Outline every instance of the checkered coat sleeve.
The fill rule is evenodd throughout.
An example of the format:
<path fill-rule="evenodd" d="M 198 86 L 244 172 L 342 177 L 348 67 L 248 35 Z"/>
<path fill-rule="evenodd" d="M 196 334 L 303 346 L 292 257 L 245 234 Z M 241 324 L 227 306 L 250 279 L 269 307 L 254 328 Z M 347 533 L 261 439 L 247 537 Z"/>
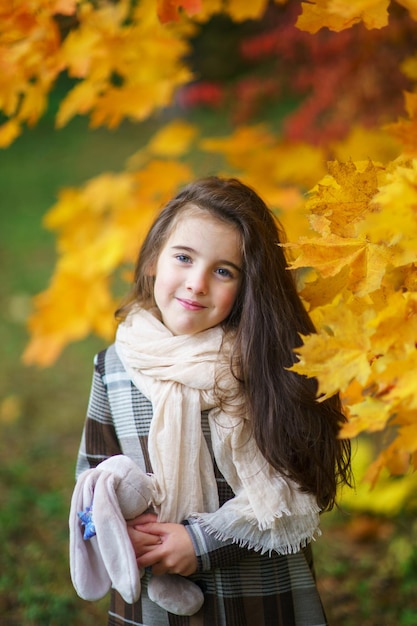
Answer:
<path fill-rule="evenodd" d="M 310 547 L 292 555 L 263 555 L 229 542 L 223 542 L 208 534 L 194 518 L 182 521 L 192 540 L 198 560 L 198 571 L 191 578 L 204 590 L 205 602 L 198 614 L 190 617 L 181 617 L 166 613 L 147 599 L 146 589 L 149 573 L 143 577 L 141 599 L 133 605 L 127 605 L 116 592 L 112 590 L 108 626 L 132 625 L 137 626 L 324 626 L 326 621 L 315 583 Z M 124 454 L 130 457 L 146 472 L 152 472 L 147 446 L 147 439 L 152 416 L 152 406 L 148 399 L 135 387 L 122 366 L 113 345 L 96 356 L 92 385 L 85 424 L 78 456 L 76 474 L 95 466 L 110 456 Z M 214 467 L 221 504 L 233 496 L 232 490 L 221 475 L 213 459 Z M 202 429 L 211 451 L 211 445 L 207 414 L 202 412 Z"/>

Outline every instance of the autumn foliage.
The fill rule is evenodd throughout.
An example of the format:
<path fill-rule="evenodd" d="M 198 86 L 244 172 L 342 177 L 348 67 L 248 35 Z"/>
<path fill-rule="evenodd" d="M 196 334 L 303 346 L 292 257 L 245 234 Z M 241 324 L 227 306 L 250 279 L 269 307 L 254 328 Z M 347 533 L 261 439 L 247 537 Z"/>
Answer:
<path fill-rule="evenodd" d="M 113 312 L 117 304 L 115 282 L 128 278 L 139 242 L 156 210 L 184 183 L 201 173 L 192 165 L 195 154 L 220 155 L 225 165 L 220 173 L 234 173 L 256 189 L 276 209 L 289 235 L 286 250 L 298 277 L 300 293 L 316 325 L 318 334 L 304 338 L 295 371 L 318 379 L 320 398 L 341 391 L 349 419 L 342 436 L 354 437 L 363 432 L 384 434 L 383 450 L 368 470 L 368 478 L 375 482 L 383 468 L 400 475 L 417 465 L 417 400 L 415 380 L 417 361 L 417 96 L 416 5 L 414 0 L 324 0 L 268 3 L 264 0 L 159 0 L 90 2 L 86 0 L 0 0 L 0 107 L 4 117 L 0 129 L 0 145 L 5 149 L 27 125 L 34 125 L 46 110 L 49 95 L 59 75 L 65 73 L 73 81 L 59 108 L 55 124 L 62 126 L 77 114 L 88 115 L 92 126 L 116 127 L 124 118 L 138 123 L 175 102 L 183 117 L 163 125 L 146 146 L 131 157 L 123 173 L 102 175 L 77 188 L 61 189 L 56 203 L 45 216 L 45 226 L 56 233 L 58 261 L 49 287 L 35 298 L 29 325 L 31 339 L 24 355 L 25 362 L 50 366 L 67 344 L 94 332 L 109 340 L 114 336 Z M 191 64 L 192 42 L 219 11 L 238 27 L 252 21 L 250 30 L 242 29 L 237 52 L 246 70 L 233 80 L 204 79 Z M 228 136 L 212 137 L 187 121 L 187 109 L 195 103 L 227 109 L 235 128 Z M 295 104 L 278 132 L 262 122 L 262 106 L 291 93 Z"/>

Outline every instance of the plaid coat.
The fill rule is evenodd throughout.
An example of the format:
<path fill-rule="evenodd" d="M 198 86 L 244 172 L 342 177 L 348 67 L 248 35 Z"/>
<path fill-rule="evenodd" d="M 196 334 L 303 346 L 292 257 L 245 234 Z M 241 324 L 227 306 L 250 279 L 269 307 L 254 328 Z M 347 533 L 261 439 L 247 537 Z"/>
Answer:
<path fill-rule="evenodd" d="M 311 547 L 291 555 L 264 555 L 229 542 L 222 542 L 210 535 L 193 519 L 183 521 L 193 542 L 198 561 L 198 571 L 191 577 L 202 589 L 206 598 L 203 607 L 195 616 L 181 617 L 167 613 L 149 600 L 146 593 L 148 573 L 142 579 L 142 591 L 140 600 L 132 605 L 127 604 L 113 589 L 111 595 L 108 626 L 323 626 L 327 623 L 315 583 Z M 131 458 L 146 472 L 152 472 L 147 446 L 147 438 L 152 417 L 152 404 L 133 384 L 122 366 L 113 345 L 96 356 L 94 374 L 87 415 L 77 462 L 77 475 L 113 455 L 123 453 Z M 221 504 L 233 496 L 231 489 L 219 472 L 213 460 Z M 207 413 L 202 412 L 202 428 L 211 450 Z"/>

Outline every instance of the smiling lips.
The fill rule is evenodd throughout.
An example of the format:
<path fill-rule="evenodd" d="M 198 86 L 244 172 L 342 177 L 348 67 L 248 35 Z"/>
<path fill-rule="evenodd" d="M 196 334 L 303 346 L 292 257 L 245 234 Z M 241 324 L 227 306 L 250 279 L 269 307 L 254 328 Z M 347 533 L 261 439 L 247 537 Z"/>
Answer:
<path fill-rule="evenodd" d="M 191 311 L 197 311 L 202 310 L 206 308 L 205 306 L 195 301 L 179 298 L 177 298 L 177 300 L 183 307 L 184 308 Z"/>

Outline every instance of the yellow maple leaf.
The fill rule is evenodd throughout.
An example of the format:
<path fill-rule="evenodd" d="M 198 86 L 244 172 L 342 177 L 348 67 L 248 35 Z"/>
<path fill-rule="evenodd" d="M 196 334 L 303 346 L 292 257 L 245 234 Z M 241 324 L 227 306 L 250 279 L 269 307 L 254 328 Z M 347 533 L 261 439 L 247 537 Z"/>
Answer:
<path fill-rule="evenodd" d="M 218 152 L 224 154 L 232 165 L 239 166 L 242 162 L 242 155 L 253 154 L 256 150 L 256 146 L 263 150 L 273 145 L 275 141 L 273 136 L 264 124 L 256 124 L 258 125 L 247 126 L 243 125 L 238 127 L 233 133 L 226 137 L 220 138 L 204 138 L 199 142 L 199 146 L 203 151 L 214 152 Z"/>
<path fill-rule="evenodd" d="M 372 331 L 366 324 L 368 313 L 360 315 L 345 306 L 336 307 L 329 305 L 325 311 L 321 311 L 323 318 L 323 325 L 318 327 L 318 333 L 303 338 L 304 343 L 296 352 L 299 360 L 291 369 L 303 375 L 317 377 L 319 385 L 319 396 L 328 397 L 342 390 L 346 390 L 355 378 L 361 385 L 365 385 L 371 372 L 370 362 L 371 339 Z"/>
<path fill-rule="evenodd" d="M 61 67 L 66 69 L 70 75 L 80 78 L 81 82 L 70 91 L 62 103 L 58 115 L 57 122 L 60 127 L 78 113 L 91 112 L 91 123 L 93 127 L 105 124 L 114 129 L 124 117 L 141 122 L 156 109 L 170 104 L 177 87 L 189 81 L 192 75 L 183 60 L 189 48 L 187 39 L 196 27 L 189 23 L 180 22 L 176 25 L 162 25 L 157 18 L 154 0 L 143 0 L 134 6 L 126 1 L 93 5 L 89 3 L 81 5 L 78 16 L 79 26 L 70 33 L 63 43 L 60 53 Z"/>
<path fill-rule="evenodd" d="M 349 283 L 350 271 L 348 263 L 339 272 L 333 276 L 328 276 L 324 278 L 314 270 L 309 272 L 303 273 L 302 280 L 299 281 L 299 288 L 300 294 L 308 310 L 312 310 L 330 303 L 334 301 L 338 295 L 343 295 Z"/>
<path fill-rule="evenodd" d="M 181 120 L 174 120 L 157 131 L 148 144 L 147 148 L 150 153 L 155 156 L 178 157 L 184 155 L 190 149 L 190 145 L 197 135 L 198 131 L 196 126 Z"/>
<path fill-rule="evenodd" d="M 107 29 L 109 29 L 112 22 L 115 26 L 120 23 L 122 17 L 121 10 L 125 3 L 121 3 L 118 8 L 119 18 L 116 14 L 117 8 L 115 7 L 110 15 L 108 7 L 106 11 L 94 12 L 93 6 L 89 4 L 85 4 L 81 6 L 78 16 L 80 23 L 77 29 L 69 32 L 62 45 L 60 51 L 60 59 L 62 64 L 67 67 L 68 74 L 73 77 L 80 78 L 85 78 L 91 70 L 94 60 L 94 56 L 100 55 L 102 58 L 106 56 L 106 50 L 102 41 L 103 34 L 101 31 L 105 30 L 104 19 L 105 15 L 108 20 Z M 107 76 L 108 71 L 99 77 L 101 80 Z M 95 21 L 97 28 L 93 28 L 92 20 Z M 94 76 L 96 81 L 98 76 Z"/>
<path fill-rule="evenodd" d="M 280 222 L 284 230 L 282 237 L 286 241 L 296 241 L 301 237 L 305 236 L 311 233 L 306 211 L 305 208 L 305 198 L 301 191 L 298 187 L 288 186 L 281 187 L 276 184 L 269 185 L 265 183 L 265 176 L 263 181 L 257 180 L 245 179 L 245 182 L 257 190 L 269 206 L 275 208 Z M 287 248 L 286 252 L 289 263 L 292 259 L 289 253 L 289 248 Z"/>
<path fill-rule="evenodd" d="M 61 40 L 59 30 L 50 8 L 38 0 L 32 2 L 10 3 L 0 9 L 0 107 L 11 123 L 3 128 L 3 146 L 8 145 L 16 135 L 16 124 L 21 125 L 26 122 L 33 125 L 45 110 L 46 95 L 51 88 L 61 68 L 57 59 L 57 54 Z"/>
<path fill-rule="evenodd" d="M 318 377 L 319 393 L 325 397 L 341 390 L 350 419 L 341 432 L 344 437 L 357 437 L 361 432 L 394 431 L 398 424 L 408 427 L 407 416 L 417 412 L 414 372 L 417 366 L 416 338 L 417 334 L 416 275 L 415 262 L 417 231 L 413 208 L 417 203 L 415 191 L 417 166 L 414 162 L 397 161 L 384 168 L 350 164 L 341 168 L 339 162 L 332 165 L 331 171 L 312 192 L 306 204 L 310 212 L 310 225 L 321 237 L 302 238 L 290 247 L 299 253 L 292 265 L 294 269 L 310 268 L 303 281 L 301 293 L 318 331 L 318 336 L 306 338 L 300 352 L 300 362 L 293 367 L 300 374 Z M 384 467 L 395 473 L 407 471 L 412 456 L 404 450 L 401 439 L 374 463 L 370 471 L 370 479 L 376 480 Z M 354 230 L 343 231 L 343 215 L 354 222 Z M 363 189 L 358 193 L 355 189 L 355 177 L 359 186 L 361 174 L 365 174 Z M 362 397 L 347 397 L 353 383 Z M 333 218 L 339 203 L 342 209 L 341 217 Z M 343 344 L 348 332 L 349 344 Z M 357 237 L 347 236 L 354 231 Z M 355 335 L 362 336 L 358 343 Z M 417 459 L 417 451 L 411 452 Z"/>
<path fill-rule="evenodd" d="M 136 122 L 144 121 L 156 108 L 165 107 L 169 105 L 173 96 L 174 86 L 169 81 L 163 82 L 153 81 L 149 83 L 132 85 L 126 85 L 122 88 L 117 88 L 109 87 L 97 98 L 91 114 L 91 127 L 95 128 L 101 125 L 106 125 L 110 128 L 116 128 L 125 117 Z M 183 75 L 178 77 L 180 83 L 185 83 L 189 81 L 191 77 L 190 73 L 184 69 Z"/>
<path fill-rule="evenodd" d="M 113 316 L 116 305 L 115 301 L 110 297 L 110 291 L 107 284 L 103 281 L 94 281 L 86 280 L 78 273 L 69 273 L 57 270 L 48 289 L 36 296 L 34 300 L 35 309 L 29 320 L 28 326 L 31 333 L 31 338 L 23 355 L 24 363 L 45 366 L 51 365 L 55 361 L 65 345 L 72 341 L 78 340 L 86 336 L 91 332 L 98 331 L 105 339 L 110 340 L 113 335 L 115 327 Z"/>
<path fill-rule="evenodd" d="M 364 296 L 372 293 L 379 289 L 385 276 L 386 272 L 392 261 L 392 255 L 384 246 L 374 245 L 368 242 L 360 263 L 355 264 L 351 269 L 351 273 L 349 285 L 349 289 L 358 296 Z"/>
<path fill-rule="evenodd" d="M 339 15 L 332 14 L 329 10 L 329 0 L 322 0 L 310 1 L 301 3 L 302 11 L 296 22 L 296 27 L 304 31 L 314 34 L 318 32 L 322 28 L 326 27 L 337 32 L 349 28 L 359 20 L 355 19 L 346 19 Z"/>
<path fill-rule="evenodd" d="M 348 412 L 349 420 L 342 426 L 341 433 L 341 437 L 346 438 L 353 438 L 365 431 L 370 432 L 377 432 L 385 429 L 392 416 L 392 411 L 389 403 L 377 397 L 367 395 L 362 401 L 348 406 Z"/>
<path fill-rule="evenodd" d="M 413 374 L 416 363 L 415 355 L 410 353 L 407 357 L 403 358 L 400 351 L 396 353 L 392 348 L 387 354 L 374 360 L 372 364 L 372 372 L 366 386 L 362 391 L 363 400 L 348 407 L 348 413 L 352 416 L 347 424 L 343 429 L 343 436 L 352 437 L 363 431 L 374 432 L 380 429 L 385 430 L 387 439 L 395 441 L 395 445 L 384 455 L 380 456 L 379 461 L 372 470 L 374 479 L 385 463 L 393 473 L 394 463 L 398 463 L 401 458 L 401 472 L 397 469 L 396 474 L 407 471 L 410 460 L 408 449 L 404 444 L 404 439 L 398 437 L 401 428 L 416 424 L 417 406 L 415 399 L 415 381 Z M 408 460 L 406 466 L 403 456 L 404 451 L 408 454 Z M 387 458 L 391 458 L 389 466 Z"/>
<path fill-rule="evenodd" d="M 396 158 L 400 153 L 400 143 L 394 139 L 392 135 L 380 128 L 367 128 L 359 126 L 354 126 L 346 137 L 341 141 L 332 144 L 331 149 L 338 161 L 348 161 L 350 160 L 354 162 L 366 160 L 376 162 L 386 163 Z"/>
<path fill-rule="evenodd" d="M 13 118 L 0 125 L 0 147 L 5 148 L 9 146 L 21 133 L 22 130 L 20 125 L 16 118 Z"/>
<path fill-rule="evenodd" d="M 38 82 L 37 83 L 26 86 L 24 98 L 22 100 L 21 106 L 18 115 L 19 119 L 25 120 L 29 126 L 33 126 L 35 124 L 45 111 L 47 107 L 47 97 L 46 97 L 49 86 L 45 87 Z"/>
<path fill-rule="evenodd" d="M 378 186 L 385 176 L 385 170 L 382 166 L 372 162 L 354 162 L 350 160 L 346 162 L 332 161 L 327 164 L 329 174 L 322 179 L 310 192 L 306 207 L 315 217 L 323 215 L 329 222 L 329 228 L 331 232 L 342 237 L 357 237 L 357 226 L 370 211 L 370 202 L 378 190 Z"/>
<path fill-rule="evenodd" d="M 260 182 L 267 179 L 275 185 L 295 185 L 307 189 L 319 178 L 325 173 L 323 148 L 313 146 L 303 143 L 292 143 L 280 141 L 272 131 L 264 124 L 248 126 L 240 126 L 229 136 L 222 138 L 207 138 L 200 141 L 199 146 L 203 151 L 217 152 L 223 155 L 231 167 L 239 171 L 243 172 L 244 176 Z"/>
<path fill-rule="evenodd" d="M 410 119 L 400 118 L 396 123 L 387 124 L 384 128 L 396 139 L 400 142 L 403 148 L 403 152 L 405 156 L 413 157 L 417 156 L 417 93 L 405 92 L 405 107 Z"/>
<path fill-rule="evenodd" d="M 302 189 L 307 189 L 325 174 L 325 151 L 319 146 L 315 146 L 300 142 L 284 142 L 277 140 L 271 152 L 271 158 L 274 162 L 274 166 L 271 173 L 276 181 L 278 181 L 282 184 L 293 184 L 297 185 Z"/>
<path fill-rule="evenodd" d="M 387 400 L 393 405 L 403 405 L 409 410 L 413 410 L 417 408 L 417 399 L 415 391 L 415 369 L 417 365 L 417 357 L 415 347 L 412 352 L 403 358 L 392 359 L 391 363 L 380 374 L 381 381 L 388 381 L 391 385 L 391 389 L 386 395 Z"/>
<path fill-rule="evenodd" d="M 294 260 L 290 264 L 291 269 L 312 268 L 324 279 L 333 279 L 328 288 L 330 293 L 338 287 L 342 289 L 347 288 L 354 294 L 361 296 L 379 289 L 391 257 L 384 247 L 375 245 L 361 239 L 343 238 L 333 234 L 320 238 L 316 237 L 310 238 L 300 237 L 297 243 L 283 245 L 293 251 Z M 303 297 L 309 301 L 309 294 L 315 297 L 313 293 L 314 285 L 310 285 L 309 289 L 303 292 Z M 326 289 L 324 282 L 320 282 L 320 288 Z"/>
<path fill-rule="evenodd" d="M 86 114 L 92 109 L 96 101 L 98 95 L 101 91 L 104 84 L 91 82 L 90 80 L 85 80 L 72 88 L 61 102 L 55 119 L 56 127 L 61 128 L 67 124 L 69 120 L 77 114 Z"/>
<path fill-rule="evenodd" d="M 61 254 L 87 246 L 97 238 L 111 215 L 132 202 L 134 181 L 130 174 L 126 173 L 118 174 L 112 174 L 104 173 L 87 182 L 80 189 L 68 188 L 59 191 L 58 201 L 44 217 L 44 225 L 48 228 L 58 232 L 58 247 Z"/>
<path fill-rule="evenodd" d="M 369 241 L 389 247 L 391 254 L 391 264 L 396 265 L 403 265 L 415 262 L 417 258 L 416 242 L 417 232 L 417 218 L 415 212 L 415 208 L 417 201 L 417 159 L 410 162 L 399 162 L 393 164 L 387 175 L 387 179 L 372 200 L 372 209 L 358 226 L 358 233 Z"/>
<path fill-rule="evenodd" d="M 298 249 L 300 253 L 291 265 L 291 269 L 306 268 L 313 268 L 321 274 L 324 278 L 336 276 L 345 266 L 353 267 L 357 259 L 362 264 L 361 258 L 366 248 L 366 241 L 344 238 L 331 234 L 325 238 L 314 237 L 310 238 L 301 237 L 296 244 L 289 243 L 282 246 L 286 248 Z"/>
<path fill-rule="evenodd" d="M 60 259 L 58 270 L 69 274 L 77 272 L 86 279 L 96 280 L 102 276 L 107 276 L 113 272 L 122 262 L 125 258 L 126 239 L 130 236 L 123 228 L 115 228 L 112 224 L 107 227 L 102 227 L 99 234 L 85 245 L 73 249 Z"/>
<path fill-rule="evenodd" d="M 343 407 L 348 407 L 352 405 L 361 401 L 363 397 L 362 390 L 363 392 L 363 387 L 355 378 L 341 395 L 341 399 L 342 401 Z"/>
<path fill-rule="evenodd" d="M 309 0 L 309 2 L 301 2 L 302 12 L 297 21 L 296 25 L 299 29 L 314 33 L 325 27 L 337 32 L 349 28 L 359 22 L 363 22 L 367 29 L 380 28 L 387 25 L 388 21 L 388 7 L 391 0 Z"/>
<path fill-rule="evenodd" d="M 250 19 L 255 20 L 262 17 L 268 4 L 268 0 L 251 0 L 251 2 L 245 2 L 241 0 L 228 0 L 227 5 L 227 13 L 231 16 L 234 21 L 239 22 Z"/>
<path fill-rule="evenodd" d="M 385 306 L 378 311 L 375 316 L 370 322 L 370 326 L 376 330 L 373 336 L 373 345 L 376 353 L 385 355 L 389 349 L 394 347 L 397 353 L 401 348 L 401 360 L 409 350 L 414 352 L 417 334 L 417 293 L 403 293 L 403 291 L 397 292 L 391 292 L 387 298 Z"/>
<path fill-rule="evenodd" d="M 388 24 L 388 9 L 390 4 L 390 0 L 329 0 L 329 11 L 334 14 L 337 14 L 347 19 L 351 19 L 362 20 L 367 29 L 378 29 L 382 28 Z"/>
<path fill-rule="evenodd" d="M 417 415 L 413 414 L 409 424 L 402 426 L 398 427 L 398 434 L 397 441 L 400 448 L 406 451 L 411 454 L 415 453 L 417 450 Z"/>
<path fill-rule="evenodd" d="M 233 21 L 238 22 L 251 19 L 258 19 L 262 17 L 268 4 L 268 0 L 255 0 L 252 2 L 247 2 L 247 0 L 203 0 L 199 11 L 193 14 L 193 19 L 200 23 L 206 22 L 214 15 L 221 13 L 229 15 Z M 286 4 L 289 0 L 274 0 L 275 4 L 282 5 Z"/>

